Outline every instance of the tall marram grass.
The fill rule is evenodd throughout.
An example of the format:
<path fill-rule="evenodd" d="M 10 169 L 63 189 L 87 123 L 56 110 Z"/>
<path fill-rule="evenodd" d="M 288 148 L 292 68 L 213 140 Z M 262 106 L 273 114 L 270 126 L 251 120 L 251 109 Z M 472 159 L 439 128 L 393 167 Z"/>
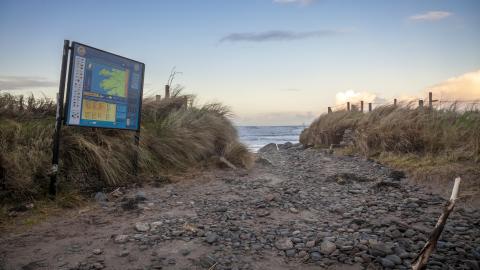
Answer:
<path fill-rule="evenodd" d="M 252 162 L 252 157 L 247 148 L 238 141 L 237 133 L 229 119 L 229 110 L 220 104 L 209 104 L 199 107 L 185 105 L 189 98 L 191 102 L 193 97 L 179 95 L 157 102 L 152 99 L 145 99 L 143 103 L 140 145 L 138 152 L 139 178 L 132 175 L 136 149 L 133 132 L 113 130 L 76 127 L 66 127 L 62 129 L 60 176 L 60 190 L 75 189 L 84 193 L 127 184 L 149 177 L 169 172 L 181 171 L 204 164 L 213 159 L 222 156 L 239 167 L 249 167 Z M 40 197 L 45 194 L 48 186 L 52 154 L 51 150 L 56 104 L 48 99 L 36 99 L 32 97 L 15 96 L 3 93 L 0 97 L 0 191 L 3 201 L 12 200 L 26 200 Z"/>
<path fill-rule="evenodd" d="M 353 142 L 355 147 L 366 156 L 374 156 L 384 152 L 446 155 L 453 161 L 467 160 L 476 162 L 480 162 L 480 111 L 473 109 L 459 111 L 453 106 L 448 109 L 441 110 L 424 108 L 413 108 L 409 105 L 399 106 L 381 106 L 369 113 L 340 111 L 322 115 L 303 131 L 300 138 L 302 144 L 312 146 L 327 146 L 340 143 L 347 128 L 354 132 Z"/>
<path fill-rule="evenodd" d="M 397 106 L 382 106 L 368 113 L 340 111 L 322 115 L 303 131 L 300 137 L 300 142 L 307 146 L 326 146 L 341 143 L 345 130 L 350 129 L 353 136 L 349 151 L 358 153 L 370 158 L 374 158 L 393 166 L 406 170 L 424 181 L 428 181 L 434 178 L 442 178 L 446 180 L 452 180 L 455 175 L 465 176 L 478 188 L 480 173 L 480 111 L 474 107 L 458 109 L 457 103 L 446 109 L 414 108 L 411 103 Z"/>

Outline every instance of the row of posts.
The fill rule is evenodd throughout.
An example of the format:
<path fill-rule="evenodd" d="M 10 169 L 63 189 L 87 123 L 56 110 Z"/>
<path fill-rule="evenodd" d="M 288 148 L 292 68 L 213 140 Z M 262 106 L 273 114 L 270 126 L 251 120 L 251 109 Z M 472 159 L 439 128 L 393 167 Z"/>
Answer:
<path fill-rule="evenodd" d="M 429 108 L 433 108 L 433 102 L 439 101 L 437 100 L 433 100 L 433 97 L 432 92 L 429 92 L 429 98 L 428 102 Z M 419 108 L 423 108 L 424 106 L 424 101 L 425 100 L 422 99 L 418 100 L 418 106 Z M 364 112 L 364 101 L 360 101 L 360 112 Z M 353 106 L 350 102 L 347 102 L 347 111 L 351 111 Z M 368 112 L 371 112 L 372 110 L 372 103 L 368 103 Z M 328 113 L 332 113 L 332 107 L 328 107 Z M 394 99 L 394 106 L 397 106 L 397 99 Z"/>

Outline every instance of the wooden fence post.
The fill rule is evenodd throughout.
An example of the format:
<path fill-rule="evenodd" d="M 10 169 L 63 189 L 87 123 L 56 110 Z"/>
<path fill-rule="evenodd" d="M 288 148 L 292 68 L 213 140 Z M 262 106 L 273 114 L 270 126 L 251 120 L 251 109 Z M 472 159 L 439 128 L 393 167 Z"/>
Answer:
<path fill-rule="evenodd" d="M 423 108 L 423 102 L 424 104 L 423 100 L 420 99 L 418 104 L 419 108 Z"/>
<path fill-rule="evenodd" d="M 370 113 L 372 110 L 372 103 L 368 103 L 368 109 Z"/>
<path fill-rule="evenodd" d="M 364 101 L 361 101 L 360 104 L 360 109 L 363 114 L 364 111 Z"/>
<path fill-rule="evenodd" d="M 331 107 L 328 107 L 328 112 L 329 114 L 333 112 L 332 111 Z"/>
<path fill-rule="evenodd" d="M 397 106 L 397 99 L 395 97 L 394 102 L 394 106 Z"/>
<path fill-rule="evenodd" d="M 165 97 L 166 99 L 170 98 L 170 85 L 166 84 L 168 85 L 165 85 Z"/>
<path fill-rule="evenodd" d="M 347 102 L 347 111 L 350 111 L 350 102 Z"/>
<path fill-rule="evenodd" d="M 429 108 L 431 109 L 433 106 L 433 96 L 432 92 L 429 92 Z"/>
<path fill-rule="evenodd" d="M 158 101 L 159 103 L 161 99 L 161 95 L 156 95 L 155 101 L 158 103 Z"/>

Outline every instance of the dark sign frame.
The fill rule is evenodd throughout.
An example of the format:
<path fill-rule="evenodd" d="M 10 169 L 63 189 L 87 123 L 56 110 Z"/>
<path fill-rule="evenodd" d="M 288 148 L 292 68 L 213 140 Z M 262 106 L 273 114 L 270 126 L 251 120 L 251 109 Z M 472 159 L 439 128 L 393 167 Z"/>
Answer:
<path fill-rule="evenodd" d="M 69 43 L 71 42 L 68 40 L 64 40 L 59 86 L 59 90 L 56 97 L 57 105 L 55 123 L 55 127 L 53 136 L 52 151 L 52 166 L 50 175 L 49 194 L 53 197 L 55 197 L 57 192 L 57 177 L 59 170 L 59 154 L 62 125 L 89 128 L 113 129 L 131 131 L 135 132 L 134 137 L 134 143 L 137 148 L 134 154 L 133 161 L 133 174 L 137 176 L 139 142 L 140 138 L 141 122 L 143 98 L 143 94 L 145 67 L 144 63 L 86 45 L 76 42 Z M 72 83 L 73 72 L 74 54 L 73 50 L 76 44 L 78 45 L 105 53 L 130 61 L 140 64 L 142 68 L 141 87 L 139 95 L 138 113 L 137 117 L 138 129 L 97 126 L 73 125 L 67 124 L 67 119 L 70 108 L 71 87 Z M 65 101 L 65 88 L 67 88 L 67 101 Z M 68 78 L 67 87 L 65 85 Z"/>
<path fill-rule="evenodd" d="M 84 44 L 78 42 L 72 41 L 70 48 L 70 52 L 68 72 L 67 86 L 65 108 L 63 114 L 63 124 L 67 126 L 72 126 L 89 128 L 93 128 L 112 129 L 119 130 L 140 131 L 141 125 L 141 119 L 143 100 L 144 75 L 145 73 L 145 64 L 141 62 L 113 53 Z M 118 128 L 99 126 L 71 125 L 67 123 L 68 112 L 70 111 L 70 105 L 71 89 L 73 73 L 74 55 L 73 48 L 75 48 L 75 45 L 83 46 L 90 49 L 99 51 L 105 53 L 130 61 L 137 63 L 141 65 L 142 72 L 141 83 L 141 87 L 139 95 L 139 102 L 137 119 L 138 127 L 137 129 L 127 128 Z"/>

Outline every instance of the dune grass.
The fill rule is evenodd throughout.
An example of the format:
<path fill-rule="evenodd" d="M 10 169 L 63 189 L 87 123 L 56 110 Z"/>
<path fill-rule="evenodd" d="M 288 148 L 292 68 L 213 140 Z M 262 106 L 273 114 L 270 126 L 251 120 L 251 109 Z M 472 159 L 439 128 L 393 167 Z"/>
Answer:
<path fill-rule="evenodd" d="M 322 115 L 303 131 L 299 141 L 306 146 L 326 147 L 341 143 L 345 129 L 350 129 L 353 133 L 352 143 L 347 152 L 360 154 L 366 157 L 375 159 L 394 167 L 408 171 L 412 177 L 424 182 L 434 178 L 443 178 L 447 181 L 451 181 L 456 174 L 462 176 L 479 188 L 480 170 L 480 111 L 474 107 L 459 109 L 457 103 L 446 109 L 414 108 L 410 103 L 397 106 L 381 106 L 368 113 L 340 111 Z"/>
<path fill-rule="evenodd" d="M 188 106 L 194 97 L 176 93 L 174 97 L 157 102 L 153 99 L 145 99 L 143 103 L 141 136 L 138 154 L 139 176 L 133 176 L 133 161 L 137 149 L 134 143 L 134 133 L 127 131 L 73 127 L 63 127 L 62 132 L 59 186 L 59 191 L 65 193 L 78 192 L 83 194 L 144 181 L 150 177 L 183 171 L 211 164 L 211 160 L 222 156 L 239 167 L 249 167 L 252 163 L 252 155 L 238 140 L 237 132 L 229 119 L 229 109 L 219 104 L 209 104 L 202 106 Z M 44 197 L 47 191 L 52 157 L 51 150 L 56 104 L 48 99 L 36 99 L 32 97 L 15 96 L 3 93 L 0 97 L 0 184 L 1 202 L 28 201 Z"/>

